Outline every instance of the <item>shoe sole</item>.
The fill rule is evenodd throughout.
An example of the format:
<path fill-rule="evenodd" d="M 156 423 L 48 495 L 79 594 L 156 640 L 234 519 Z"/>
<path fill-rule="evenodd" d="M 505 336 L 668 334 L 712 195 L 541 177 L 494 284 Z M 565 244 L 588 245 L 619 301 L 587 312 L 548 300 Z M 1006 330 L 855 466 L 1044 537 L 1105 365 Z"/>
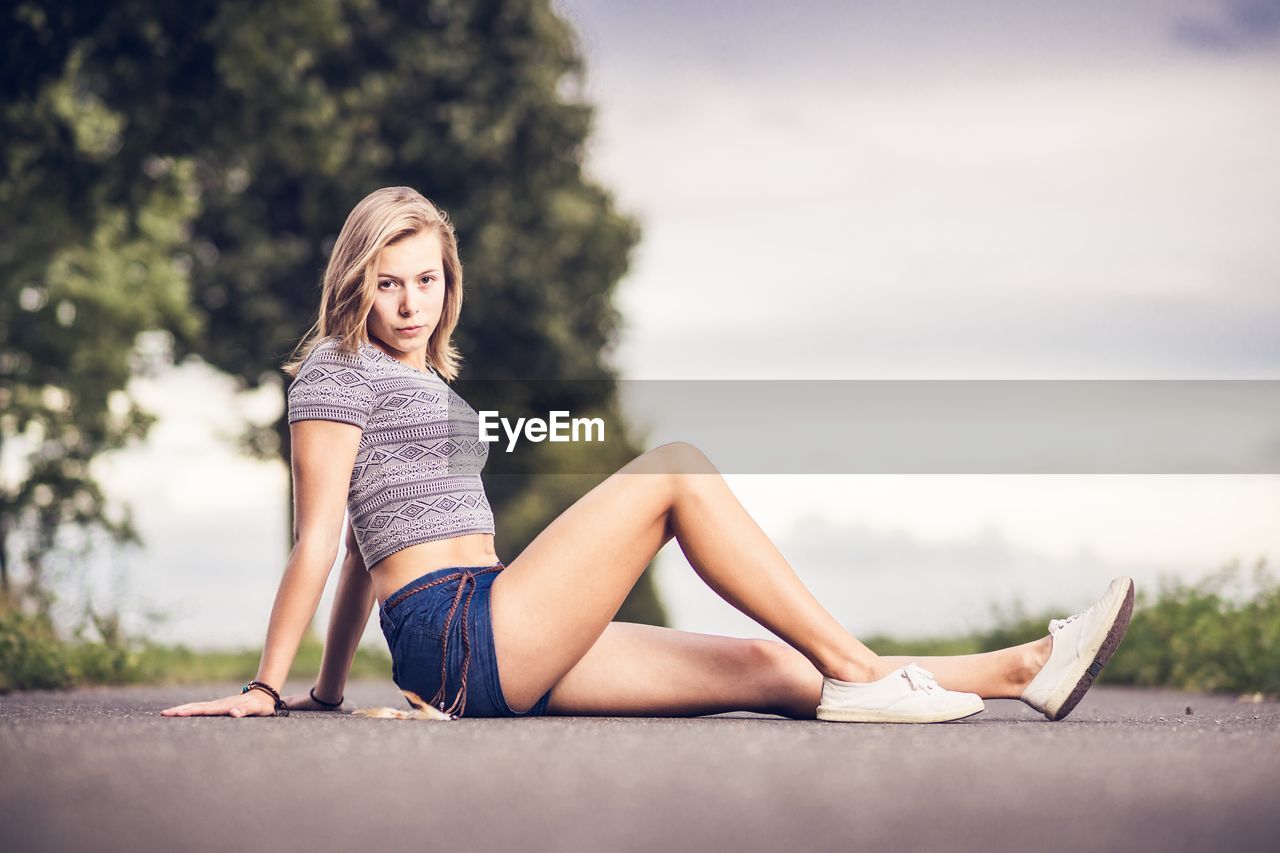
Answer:
<path fill-rule="evenodd" d="M 982 712 L 986 708 L 982 706 L 961 713 L 951 712 L 909 715 L 898 712 L 842 709 L 818 705 L 816 719 L 837 722 L 886 723 L 939 723 L 968 718 Z"/>
<path fill-rule="evenodd" d="M 1124 637 L 1131 619 L 1135 596 L 1135 586 L 1133 580 L 1129 578 L 1126 592 L 1106 628 L 1095 637 L 1097 649 L 1089 663 L 1080 665 L 1074 677 L 1074 685 L 1066 694 L 1065 699 L 1048 701 L 1043 712 L 1050 721 L 1063 720 L 1081 700 L 1103 668 L 1108 663 Z M 1067 679 L 1067 683 L 1071 683 L 1073 679 Z M 1081 657 L 1082 662 L 1088 658 Z"/>

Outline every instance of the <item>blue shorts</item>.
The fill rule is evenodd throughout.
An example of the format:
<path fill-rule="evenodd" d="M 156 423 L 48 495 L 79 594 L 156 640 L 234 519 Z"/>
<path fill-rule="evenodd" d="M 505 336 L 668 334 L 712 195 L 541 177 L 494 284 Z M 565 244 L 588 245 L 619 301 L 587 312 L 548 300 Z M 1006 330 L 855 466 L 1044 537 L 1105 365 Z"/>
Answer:
<path fill-rule="evenodd" d="M 550 696 L 550 689 L 528 712 L 516 713 L 507 705 L 501 689 L 493 637 L 490 604 L 491 586 L 504 565 L 451 567 L 432 571 L 405 585 L 387 597 L 379 611 L 382 630 L 392 656 L 393 680 L 400 689 L 414 692 L 431 706 L 460 717 L 517 717 L 545 715 Z"/>

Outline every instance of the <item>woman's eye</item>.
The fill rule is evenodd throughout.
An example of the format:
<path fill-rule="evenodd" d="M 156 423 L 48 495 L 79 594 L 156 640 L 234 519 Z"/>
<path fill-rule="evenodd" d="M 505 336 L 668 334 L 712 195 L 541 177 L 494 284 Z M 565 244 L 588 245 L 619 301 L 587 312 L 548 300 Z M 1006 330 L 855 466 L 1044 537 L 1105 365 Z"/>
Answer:
<path fill-rule="evenodd" d="M 379 287 L 381 287 L 384 285 L 392 285 L 395 283 L 389 280 L 386 280 L 379 282 Z"/>
<path fill-rule="evenodd" d="M 426 276 L 420 281 L 424 284 L 426 284 L 432 281 L 434 279 L 430 276 Z"/>

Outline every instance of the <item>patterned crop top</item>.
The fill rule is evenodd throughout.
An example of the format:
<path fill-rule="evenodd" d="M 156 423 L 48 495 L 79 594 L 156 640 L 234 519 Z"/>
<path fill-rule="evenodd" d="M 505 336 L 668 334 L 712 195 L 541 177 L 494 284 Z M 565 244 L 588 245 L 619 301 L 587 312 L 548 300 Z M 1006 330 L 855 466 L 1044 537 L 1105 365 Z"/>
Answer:
<path fill-rule="evenodd" d="M 418 543 L 476 533 L 494 533 L 494 519 L 480 475 L 488 456 L 488 443 L 479 439 L 479 415 L 432 370 L 419 371 L 366 342 L 354 356 L 341 351 L 336 338 L 327 337 L 318 342 L 300 367 L 287 392 L 288 423 L 314 418 L 355 424 L 363 430 L 349 484 L 347 506 L 355 536 L 367 569 L 391 553 Z"/>

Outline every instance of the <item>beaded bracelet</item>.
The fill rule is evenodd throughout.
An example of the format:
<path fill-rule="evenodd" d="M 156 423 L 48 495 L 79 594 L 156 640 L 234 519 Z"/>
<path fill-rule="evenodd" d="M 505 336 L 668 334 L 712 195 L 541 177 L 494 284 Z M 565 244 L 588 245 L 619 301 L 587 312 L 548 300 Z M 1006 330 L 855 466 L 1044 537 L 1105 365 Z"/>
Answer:
<path fill-rule="evenodd" d="M 252 689 L 259 689 L 270 694 L 274 700 L 275 704 L 275 711 L 274 716 L 289 716 L 289 710 L 286 704 L 281 698 L 278 692 L 268 684 L 257 680 L 251 680 L 243 686 L 241 693 L 246 693 Z"/>
<path fill-rule="evenodd" d="M 309 690 L 310 698 L 314 701 L 327 709 L 334 709 L 341 706 L 345 698 L 343 695 L 336 703 L 332 703 L 321 700 L 314 694 L 314 686 Z"/>

